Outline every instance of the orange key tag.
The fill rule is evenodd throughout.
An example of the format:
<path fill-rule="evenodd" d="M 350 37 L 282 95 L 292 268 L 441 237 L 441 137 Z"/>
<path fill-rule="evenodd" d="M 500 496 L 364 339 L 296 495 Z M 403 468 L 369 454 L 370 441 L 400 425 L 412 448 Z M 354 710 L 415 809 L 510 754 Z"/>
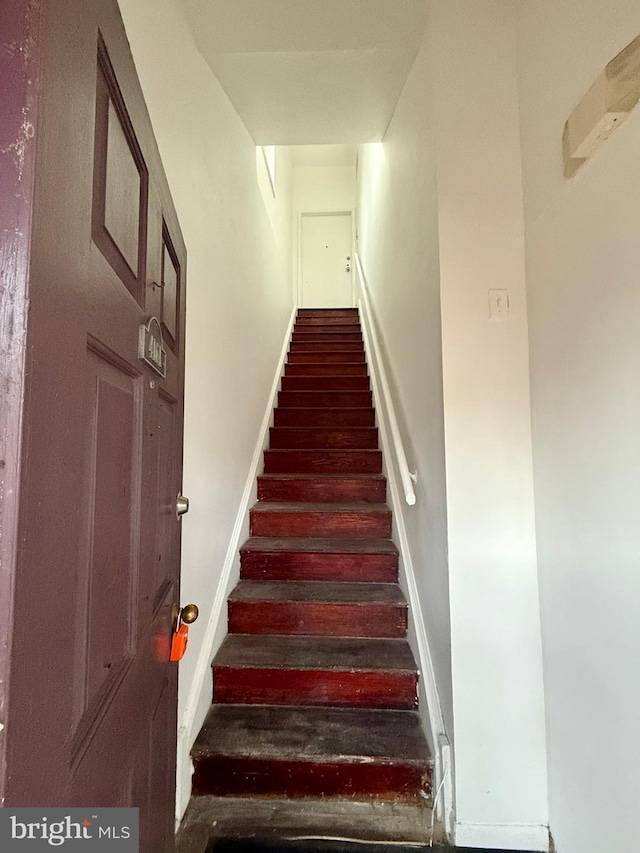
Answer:
<path fill-rule="evenodd" d="M 170 656 L 170 661 L 175 662 L 180 661 L 184 655 L 187 647 L 189 626 L 186 624 L 181 624 L 175 632 L 172 637 Z"/>

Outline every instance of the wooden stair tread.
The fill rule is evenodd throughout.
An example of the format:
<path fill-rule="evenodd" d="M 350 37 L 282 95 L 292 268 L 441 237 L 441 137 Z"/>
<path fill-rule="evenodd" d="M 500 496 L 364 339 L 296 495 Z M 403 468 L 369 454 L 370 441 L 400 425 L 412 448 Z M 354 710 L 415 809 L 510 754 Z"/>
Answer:
<path fill-rule="evenodd" d="M 191 752 L 194 759 L 214 753 L 252 758 L 294 759 L 319 761 L 368 762 L 373 759 L 389 763 L 399 762 L 426 765 L 431 761 L 428 745 L 421 729 L 418 715 L 411 711 L 270 705 L 228 705 L 212 705 Z"/>
<path fill-rule="evenodd" d="M 285 601 L 325 603 L 371 604 L 370 603 L 406 606 L 406 601 L 398 584 L 373 583 L 367 582 L 358 583 L 348 582 L 338 583 L 315 581 L 279 581 L 241 580 L 229 596 L 228 601 L 262 602 Z"/>
<path fill-rule="evenodd" d="M 296 319 L 294 328 L 319 327 L 343 327 L 348 329 L 353 328 L 360 328 L 360 323 L 357 317 L 305 317 Z"/>
<path fill-rule="evenodd" d="M 322 503 L 300 502 L 257 502 L 252 508 L 253 512 L 343 512 L 356 513 L 360 512 L 368 514 L 377 512 L 387 514 L 392 510 L 386 505 L 378 505 L 361 502 L 355 503 L 334 503 L 328 504 Z"/>
<path fill-rule="evenodd" d="M 333 448 L 348 449 L 378 449 L 378 429 L 374 427 L 354 427 L 350 426 L 342 427 L 318 426 L 289 427 L 275 426 L 270 428 L 270 449 L 329 449 Z"/>
<path fill-rule="evenodd" d="M 258 476 L 262 479 L 267 480 L 271 479 L 296 481 L 301 480 L 332 480 L 342 481 L 340 480 L 351 481 L 355 480 L 364 481 L 385 481 L 386 477 L 381 474 L 366 473 L 342 474 L 338 473 L 332 474 L 314 474 L 302 473 L 298 474 L 292 473 L 284 473 L 282 474 L 262 474 Z"/>
<path fill-rule="evenodd" d="M 312 399 L 314 396 L 318 398 L 325 396 L 326 392 L 322 391 L 308 391 L 304 393 L 305 397 Z M 335 391 L 334 394 L 337 399 L 347 399 L 352 396 L 354 392 L 344 391 Z M 337 405 L 330 406 L 329 408 L 335 409 L 348 408 L 371 408 L 371 404 L 362 406 L 347 404 L 343 406 Z M 364 399 L 366 394 L 371 398 L 372 391 L 367 391 L 365 392 L 359 392 L 358 395 L 359 399 Z M 310 408 L 309 406 L 289 407 L 290 408 Z M 317 378 L 315 377 L 304 377 L 307 378 Z"/>
<path fill-rule="evenodd" d="M 283 501 L 332 503 L 338 501 L 362 501 L 367 503 L 386 504 L 386 478 L 379 474 L 356 474 L 352 475 L 338 474 L 265 474 L 259 476 L 257 490 L 259 502 L 266 501 L 285 502 Z"/>
<path fill-rule="evenodd" d="M 370 434 L 377 431 L 377 427 L 370 427 L 336 426 L 338 427 L 321 425 L 319 426 L 304 426 L 292 428 L 282 427 L 271 427 L 272 430 L 281 431 L 289 431 L 294 430 L 304 435 L 309 435 L 313 432 L 317 432 L 328 435 L 335 433 L 341 433 L 345 432 L 351 434 L 360 432 Z"/>
<path fill-rule="evenodd" d="M 283 376 L 281 382 L 281 390 L 286 391 L 358 391 L 371 391 L 370 377 L 366 376 L 333 376 Z"/>
<path fill-rule="evenodd" d="M 276 409 L 274 417 L 274 426 L 375 426 L 375 411 L 372 406 L 364 407 L 321 408 L 315 407 L 283 407 Z"/>
<path fill-rule="evenodd" d="M 241 553 L 260 552 L 268 553 L 291 552 L 298 552 L 332 554 L 387 554 L 398 555 L 398 550 L 395 544 L 390 539 L 373 539 L 308 538 L 282 537 L 278 538 L 260 537 L 250 537 L 240 549 Z"/>
<path fill-rule="evenodd" d="M 222 644 L 213 662 L 214 670 L 218 668 L 283 670 L 315 670 L 352 673 L 390 671 L 416 675 L 417 669 L 409 644 L 403 639 L 356 638 L 229 634 Z"/>
<path fill-rule="evenodd" d="M 365 354 L 363 349 L 354 350 L 350 348 L 343 350 L 330 349 L 324 350 L 320 349 L 293 351 L 289 351 L 289 359 L 293 358 L 295 361 L 303 363 L 316 363 L 324 358 L 334 361 L 352 363 L 364 363 L 365 359 Z"/>
<path fill-rule="evenodd" d="M 305 473 L 309 474 L 318 473 L 382 473 L 382 451 L 378 449 L 338 449 L 330 448 L 308 449 L 276 449 L 265 450 L 264 457 L 264 473 Z"/>
<path fill-rule="evenodd" d="M 292 341 L 289 350 L 289 354 L 300 352 L 314 353 L 319 352 L 333 352 L 337 351 L 364 352 L 364 345 L 363 341 L 325 340 L 319 340 L 317 341 Z"/>
<path fill-rule="evenodd" d="M 358 391 L 326 390 L 282 391 L 278 392 L 279 404 L 286 408 L 302 408 L 306 409 L 315 407 L 335 409 L 346 408 L 351 409 L 355 408 L 372 409 L 372 390 Z"/>
<path fill-rule="evenodd" d="M 367 369 L 367 365 L 363 362 L 359 363 L 355 362 L 325 363 L 302 363 L 288 362 L 285 366 L 285 376 L 303 376 L 307 377 L 316 376 L 368 376 Z"/>
<path fill-rule="evenodd" d="M 363 346 L 364 344 L 363 338 L 361 332 L 345 332 L 332 336 L 320 333 L 302 333 L 294 331 L 291 341 L 291 346 L 294 347 L 299 344 L 320 343 L 324 344 L 329 343 L 333 344 L 356 343 Z"/>

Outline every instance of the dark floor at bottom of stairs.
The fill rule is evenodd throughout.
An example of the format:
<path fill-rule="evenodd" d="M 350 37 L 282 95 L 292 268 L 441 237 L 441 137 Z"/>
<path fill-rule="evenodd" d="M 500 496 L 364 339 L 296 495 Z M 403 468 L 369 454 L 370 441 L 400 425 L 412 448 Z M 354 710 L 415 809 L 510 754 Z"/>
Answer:
<path fill-rule="evenodd" d="M 328 853 L 419 853 L 419 851 L 432 851 L 432 853 L 464 853 L 515 853 L 515 851 L 485 850 L 466 848 L 421 847 L 390 844 L 365 844 L 354 842 L 308 840 L 304 841 L 299 840 L 293 841 L 278 840 L 264 841 L 257 839 L 235 839 L 213 839 L 206 849 L 206 853 L 282 853 Z"/>

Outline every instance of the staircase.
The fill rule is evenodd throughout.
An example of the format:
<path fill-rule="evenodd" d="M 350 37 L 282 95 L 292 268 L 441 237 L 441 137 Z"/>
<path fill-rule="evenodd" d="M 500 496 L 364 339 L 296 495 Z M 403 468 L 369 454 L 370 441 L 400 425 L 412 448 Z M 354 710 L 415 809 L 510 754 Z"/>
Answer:
<path fill-rule="evenodd" d="M 398 552 L 391 539 L 392 514 L 386 503 L 386 486 L 357 309 L 302 309 L 298 313 L 262 473 L 258 480 L 258 501 L 250 512 L 250 537 L 241 549 L 241 578 L 228 601 L 229 633 L 213 662 L 214 701 L 193 750 L 193 796 L 317 798 L 330 797 L 423 803 L 430 795 L 432 765 L 417 714 L 417 667 L 406 640 L 407 604 L 398 585 Z"/>

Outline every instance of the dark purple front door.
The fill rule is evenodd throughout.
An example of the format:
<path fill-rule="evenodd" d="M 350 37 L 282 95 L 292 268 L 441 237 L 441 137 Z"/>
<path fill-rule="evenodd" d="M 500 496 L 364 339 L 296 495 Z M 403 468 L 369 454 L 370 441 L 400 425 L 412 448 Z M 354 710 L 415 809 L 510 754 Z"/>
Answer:
<path fill-rule="evenodd" d="M 25 356 L 18 369 L 18 395 L 2 395 L 6 418 L 22 418 L 20 455 L 8 468 L 18 513 L 10 548 L 5 541 L 0 628 L 11 648 L 0 696 L 6 766 L 3 775 L 5 805 L 140 806 L 142 851 L 173 850 L 177 666 L 168 661 L 172 606 L 179 602 L 180 525 L 175 510 L 181 479 L 184 354 L 185 249 L 115 0 L 4 0 L 0 12 L 1 68 L 8 70 L 0 94 L 0 113 L 9 108 L 24 121 L 24 145 L 0 156 L 2 202 L 22 192 L 22 239 L 13 250 L 5 229 L 0 237 L 2 258 L 21 250 L 29 262 L 23 275 L 28 303 Z"/>

